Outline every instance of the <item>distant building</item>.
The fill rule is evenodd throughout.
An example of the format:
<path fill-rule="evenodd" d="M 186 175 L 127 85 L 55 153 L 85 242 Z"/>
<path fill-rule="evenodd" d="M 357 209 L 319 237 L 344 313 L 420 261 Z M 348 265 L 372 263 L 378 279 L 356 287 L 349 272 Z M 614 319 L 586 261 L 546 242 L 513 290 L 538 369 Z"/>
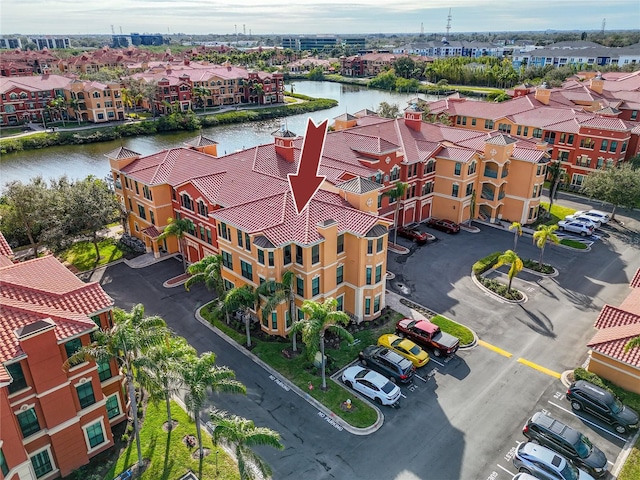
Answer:
<path fill-rule="evenodd" d="M 21 49 L 22 47 L 21 40 L 18 38 L 0 38 L 0 49 Z"/>
<path fill-rule="evenodd" d="M 357 37 L 342 38 L 331 36 L 312 36 L 308 37 L 304 36 L 298 37 L 284 37 L 282 40 L 282 47 L 298 51 L 302 51 L 306 50 L 310 51 L 315 50 L 322 50 L 326 48 L 334 49 L 338 46 L 347 46 L 353 48 L 354 50 L 363 49 L 365 46 L 365 38 L 355 38 Z"/>
<path fill-rule="evenodd" d="M 38 50 L 49 49 L 64 49 L 71 48 L 70 42 L 70 38 L 48 37 L 36 37 L 29 40 L 37 45 Z"/>
<path fill-rule="evenodd" d="M 551 44 L 545 47 L 532 50 L 514 50 L 512 60 L 514 67 L 526 66 L 539 67 L 552 66 L 556 68 L 571 65 L 592 67 L 614 65 L 621 66 L 640 63 L 640 43 L 623 47 L 606 47 L 593 42 L 585 41 L 568 41 Z"/>
<path fill-rule="evenodd" d="M 112 35 L 112 48 L 125 48 L 132 45 L 137 46 L 143 45 L 144 46 L 160 46 L 166 43 L 168 43 L 161 34 L 146 34 L 132 33 L 129 35 Z"/>

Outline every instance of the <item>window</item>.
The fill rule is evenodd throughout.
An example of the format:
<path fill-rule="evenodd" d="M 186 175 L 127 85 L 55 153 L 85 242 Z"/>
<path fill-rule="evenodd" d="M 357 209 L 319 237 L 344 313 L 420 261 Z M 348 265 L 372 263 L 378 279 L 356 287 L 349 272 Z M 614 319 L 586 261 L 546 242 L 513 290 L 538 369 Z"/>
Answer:
<path fill-rule="evenodd" d="M 1 448 L 0 449 L 0 470 L 5 477 L 8 474 L 9 470 L 5 457 Z"/>
<path fill-rule="evenodd" d="M 154 225 L 155 225 L 155 216 L 153 211 L 151 210 L 149 210 L 150 218 L 151 223 Z"/>
<path fill-rule="evenodd" d="M 380 295 L 376 295 L 374 299 L 374 313 L 378 312 L 380 309 Z"/>
<path fill-rule="evenodd" d="M 224 279 L 224 287 L 226 291 L 231 290 L 236 287 L 235 286 L 234 283 L 226 279 Z"/>
<path fill-rule="evenodd" d="M 136 194 L 140 195 L 139 194 L 139 186 L 137 181 L 135 181 L 134 184 L 135 184 L 135 188 Z"/>
<path fill-rule="evenodd" d="M 144 185 L 143 190 L 143 196 L 148 200 L 153 200 L 152 195 L 152 193 L 148 186 Z"/>
<path fill-rule="evenodd" d="M 380 194 L 378 196 L 377 207 L 379 210 L 382 206 L 382 200 L 383 196 Z"/>
<path fill-rule="evenodd" d="M 198 208 L 198 212 L 201 216 L 205 216 L 205 218 L 208 214 L 208 208 L 204 201 L 200 200 L 197 203 Z"/>
<path fill-rule="evenodd" d="M 371 300 L 370 298 L 366 298 L 365 301 L 365 315 L 370 315 L 371 311 Z"/>
<path fill-rule="evenodd" d="M 112 375 L 109 361 L 105 361 L 107 362 L 100 362 L 97 364 L 98 368 L 98 372 L 100 381 L 102 382 L 112 377 Z"/>
<path fill-rule="evenodd" d="M 300 320 L 304 319 L 305 315 L 303 311 L 301 309 L 297 309 L 297 314 L 298 320 Z"/>
<path fill-rule="evenodd" d="M 608 140 L 604 139 L 601 142 L 600 151 L 606 152 L 608 147 Z"/>
<path fill-rule="evenodd" d="M 344 268 L 341 264 L 341 266 L 338 266 L 336 270 L 336 282 L 338 285 L 342 283 L 343 283 L 344 279 L 343 272 Z"/>
<path fill-rule="evenodd" d="M 337 254 L 344 252 L 344 234 L 340 234 L 337 238 Z"/>
<path fill-rule="evenodd" d="M 473 191 L 473 184 L 471 183 L 466 186 L 466 188 L 465 195 L 467 196 L 472 195 Z"/>
<path fill-rule="evenodd" d="M 485 120 L 485 129 L 493 129 L 494 127 L 494 122 L 491 120 Z"/>
<path fill-rule="evenodd" d="M 76 387 L 76 389 L 81 409 L 83 409 L 95 403 L 95 398 L 93 389 L 91 381 L 87 381 L 87 382 L 83 384 Z"/>
<path fill-rule="evenodd" d="M 460 162 L 456 162 L 454 169 L 454 175 L 459 176 L 461 172 L 461 168 L 462 164 Z"/>
<path fill-rule="evenodd" d="M 222 251 L 222 254 L 223 266 L 232 270 L 233 270 L 233 265 L 232 254 L 228 253 L 229 252 Z"/>
<path fill-rule="evenodd" d="M 106 407 L 109 420 L 117 416 L 121 413 L 120 410 L 117 394 L 111 396 L 107 398 L 106 403 Z"/>
<path fill-rule="evenodd" d="M 139 213 L 139 217 L 146 220 L 146 216 L 145 209 L 143 205 L 138 204 L 137 206 L 138 208 Z"/>
<path fill-rule="evenodd" d="M 472 118 L 472 126 L 476 126 L 476 118 Z"/>
<path fill-rule="evenodd" d="M 259 264 L 264 265 L 265 263 L 264 251 L 260 249 L 258 249 L 257 252 L 257 260 Z"/>
<path fill-rule="evenodd" d="M 268 254 L 268 265 L 269 267 L 273 267 L 275 264 L 274 256 L 274 252 L 273 251 L 269 251 Z"/>
<path fill-rule="evenodd" d="M 273 330 L 277 330 L 278 328 L 277 316 L 277 312 L 273 311 L 271 314 L 271 329 Z"/>
<path fill-rule="evenodd" d="M 394 166 L 390 173 L 391 173 L 390 179 L 391 181 L 395 181 L 399 179 L 400 177 L 400 169 L 398 166 Z"/>
<path fill-rule="evenodd" d="M 635 121 L 637 119 L 638 115 L 638 110 L 633 110 L 631 113 L 630 120 Z"/>
<path fill-rule="evenodd" d="M 542 138 L 542 129 L 536 128 L 533 131 L 533 137 L 536 138 Z"/>
<path fill-rule="evenodd" d="M 611 153 L 615 153 L 617 149 L 617 141 L 612 141 L 609 148 L 609 152 Z"/>
<path fill-rule="evenodd" d="M 383 247 L 384 241 L 383 237 L 381 237 L 376 240 L 376 253 L 379 253 L 383 251 Z"/>
<path fill-rule="evenodd" d="M 366 283 L 367 285 L 371 285 L 372 283 L 372 267 L 368 266 L 366 268 Z"/>
<path fill-rule="evenodd" d="M 336 299 L 337 301 L 336 311 L 344 311 L 344 295 L 342 295 Z"/>
<path fill-rule="evenodd" d="M 251 244 L 250 237 L 248 233 L 245 233 L 245 247 L 250 253 L 251 251 Z"/>
<path fill-rule="evenodd" d="M 627 149 L 627 141 L 623 142 L 623 143 L 621 147 L 621 153 L 625 153 Z"/>
<path fill-rule="evenodd" d="M 91 425 L 85 429 L 86 434 L 88 442 L 91 448 L 95 448 L 95 447 L 105 443 L 105 437 L 103 427 L 100 421 Z"/>
<path fill-rule="evenodd" d="M 9 394 L 11 394 L 27 388 L 27 384 L 22 367 L 20 363 L 16 363 L 4 366 L 13 379 L 12 383 L 8 385 L 8 390 Z"/>
<path fill-rule="evenodd" d="M 433 182 L 428 182 L 424 184 L 422 190 L 422 195 L 426 195 L 432 193 L 433 191 Z"/>
<path fill-rule="evenodd" d="M 477 168 L 477 162 L 475 161 L 473 161 L 469 164 L 468 169 L 468 175 L 471 175 L 475 173 Z"/>
<path fill-rule="evenodd" d="M 36 477 L 39 478 L 52 471 L 53 471 L 53 467 L 51 459 L 48 451 L 50 450 L 46 449 L 30 457 L 31 462 L 35 472 Z"/>
<path fill-rule="evenodd" d="M 291 317 L 289 311 L 287 311 L 289 310 L 285 311 L 285 328 L 288 329 L 292 326 Z"/>
<path fill-rule="evenodd" d="M 303 250 L 301 246 L 296 245 L 296 263 L 302 265 L 303 265 Z"/>
<path fill-rule="evenodd" d="M 241 272 L 242 276 L 252 281 L 253 281 L 252 265 L 249 263 L 245 262 L 242 260 L 240 261 L 241 265 Z"/>
<path fill-rule="evenodd" d="M 296 281 L 296 291 L 297 295 L 304 297 L 304 279 L 302 278 L 297 278 Z"/>
<path fill-rule="evenodd" d="M 319 255 L 319 245 L 314 245 L 312 248 L 312 264 L 316 264 L 319 263 L 320 260 Z"/>
<path fill-rule="evenodd" d="M 283 252 L 283 259 L 284 265 L 288 265 L 292 262 L 292 258 L 291 245 L 288 245 L 284 247 Z"/>
<path fill-rule="evenodd" d="M 242 231 L 238 229 L 237 232 L 237 238 L 238 246 L 242 248 L 243 248 L 243 233 Z"/>
<path fill-rule="evenodd" d="M 459 185 L 455 184 L 452 187 L 452 196 L 454 197 L 458 197 L 459 187 Z"/>
<path fill-rule="evenodd" d="M 191 198 L 191 197 L 186 194 L 182 194 L 181 197 L 181 203 L 184 208 L 193 211 L 193 202 Z"/>
<path fill-rule="evenodd" d="M 18 414 L 17 419 L 24 439 L 25 438 L 39 431 L 40 427 L 35 410 L 33 407 L 25 411 Z"/>
<path fill-rule="evenodd" d="M 79 350 L 82 346 L 80 338 L 76 338 L 67 342 L 64 344 L 67 357 L 68 358 L 69 358 Z"/>
<path fill-rule="evenodd" d="M 205 230 L 204 226 L 200 225 L 199 228 L 200 234 L 200 238 L 203 240 L 205 240 Z"/>
<path fill-rule="evenodd" d="M 378 265 L 377 267 L 376 265 L 375 276 L 375 282 L 377 283 L 381 281 L 381 279 L 382 265 Z"/>
<path fill-rule="evenodd" d="M 316 277 L 312 279 L 312 296 L 314 296 L 319 295 L 320 291 L 320 277 Z"/>
<path fill-rule="evenodd" d="M 430 160 L 426 163 L 425 168 L 425 174 L 434 172 L 435 170 L 435 161 L 431 160 Z"/>

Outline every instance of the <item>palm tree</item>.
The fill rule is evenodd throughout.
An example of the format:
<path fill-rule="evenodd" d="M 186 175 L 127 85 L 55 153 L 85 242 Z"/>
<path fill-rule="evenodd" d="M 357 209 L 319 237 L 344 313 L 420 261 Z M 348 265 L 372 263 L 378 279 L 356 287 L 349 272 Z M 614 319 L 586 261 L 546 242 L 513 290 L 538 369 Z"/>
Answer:
<path fill-rule="evenodd" d="M 258 298 L 256 291 L 249 285 L 245 285 L 241 287 L 236 287 L 228 291 L 223 301 L 224 307 L 226 312 L 241 311 L 245 324 L 247 339 L 247 347 L 251 347 L 250 326 L 251 315 L 250 314 L 250 309 L 254 307 Z"/>
<path fill-rule="evenodd" d="M 253 421 L 234 415 L 230 415 L 224 411 L 213 408 L 208 415 L 215 426 L 214 433 L 214 441 L 217 445 L 219 439 L 223 439 L 235 446 L 235 454 L 237 459 L 239 472 L 241 480 L 251 480 L 255 478 L 249 463 L 257 467 L 264 478 L 270 478 L 272 474 L 270 466 L 259 456 L 250 447 L 259 446 L 270 446 L 283 451 L 284 446 L 280 441 L 279 433 L 265 427 L 256 427 Z"/>
<path fill-rule="evenodd" d="M 214 289 L 221 298 L 225 294 L 224 283 L 222 276 L 222 268 L 223 262 L 221 253 L 216 255 L 208 255 L 199 261 L 192 264 L 187 268 L 187 272 L 191 275 L 185 284 L 186 289 L 188 292 L 192 285 L 200 283 L 204 283 L 208 290 Z"/>
<path fill-rule="evenodd" d="M 396 201 L 394 220 L 394 244 L 396 244 L 397 238 L 397 229 L 399 225 L 399 218 L 398 220 L 399 213 L 400 203 L 404 196 L 410 184 L 401 181 L 397 181 L 395 185 L 392 189 L 388 190 L 381 195 L 395 199 Z"/>
<path fill-rule="evenodd" d="M 288 302 L 288 309 L 289 317 L 293 323 L 294 321 L 295 289 L 294 283 L 296 278 L 295 274 L 292 270 L 288 270 L 283 273 L 280 283 L 274 280 L 266 281 L 257 288 L 257 293 L 266 297 L 267 300 L 262 310 L 262 316 L 265 321 L 271 313 L 280 303 Z M 294 352 L 297 351 L 296 337 L 295 333 L 292 337 L 292 348 Z"/>
<path fill-rule="evenodd" d="M 557 161 L 550 163 L 547 169 L 547 174 L 550 182 L 549 187 L 549 205 L 548 216 L 552 215 L 551 214 L 551 209 L 554 202 L 557 197 L 557 193 L 558 185 L 562 182 L 567 179 L 567 173 L 562 169 L 560 160 Z"/>
<path fill-rule="evenodd" d="M 80 117 L 79 112 L 80 108 L 80 102 L 75 98 L 71 98 L 68 102 L 68 106 L 73 109 L 74 114 L 78 123 L 79 126 L 80 124 Z"/>
<path fill-rule="evenodd" d="M 507 291 L 510 291 L 513 278 L 519 274 L 522 270 L 524 265 L 522 261 L 515 251 L 510 250 L 506 250 L 503 254 L 499 256 L 496 263 L 493 268 L 496 269 L 503 265 L 507 264 L 511 266 L 508 273 L 509 282 Z"/>
<path fill-rule="evenodd" d="M 544 249 L 547 242 L 550 242 L 558 244 L 560 241 L 558 237 L 554 232 L 557 230 L 558 226 L 556 225 L 539 225 L 536 230 L 533 234 L 533 241 L 536 245 L 541 251 L 539 262 L 540 267 L 542 267 Z"/>
<path fill-rule="evenodd" d="M 199 356 L 193 355 L 186 356 L 182 363 L 180 373 L 182 381 L 187 391 L 185 398 L 185 403 L 189 412 L 193 415 L 196 427 L 200 458 L 203 458 L 203 451 L 201 433 L 200 414 L 205 403 L 208 391 L 230 393 L 239 393 L 246 394 L 246 387 L 235 379 L 235 373 L 227 367 L 215 365 L 216 355 L 212 352 L 205 352 Z"/>
<path fill-rule="evenodd" d="M 514 221 L 509 228 L 509 230 L 514 230 L 514 246 L 513 250 L 515 253 L 516 249 L 519 235 L 520 236 L 522 236 L 522 232 L 523 232 L 521 223 L 517 222 Z"/>
<path fill-rule="evenodd" d="M 183 337 L 171 336 L 164 342 L 153 346 L 146 351 L 145 355 L 134 361 L 134 367 L 138 373 L 138 380 L 148 393 L 150 400 L 156 404 L 162 400 L 166 401 L 168 430 L 172 430 L 173 426 L 170 403 L 171 397 L 179 392 L 181 382 L 181 378 L 179 374 L 182 364 L 187 356 L 196 356 L 196 351 Z"/>
<path fill-rule="evenodd" d="M 346 339 L 349 343 L 353 341 L 353 337 L 343 326 L 349 323 L 349 318 L 346 313 L 340 311 L 336 311 L 337 303 L 336 299 L 329 297 L 322 304 L 311 300 L 304 300 L 301 310 L 305 313 L 305 318 L 299 321 L 292 326 L 291 335 L 296 334 L 299 330 L 302 334 L 302 340 L 306 347 L 306 352 L 309 360 L 313 361 L 319 348 L 321 356 L 322 389 L 326 390 L 325 368 L 324 339 L 327 331 L 335 334 L 342 339 Z"/>
<path fill-rule="evenodd" d="M 189 219 L 177 219 L 169 218 L 168 223 L 161 235 L 158 236 L 158 240 L 163 240 L 169 236 L 173 236 L 177 238 L 179 243 L 179 247 L 182 257 L 184 270 L 187 271 L 187 265 L 185 241 L 185 235 L 189 232 L 194 231 L 194 223 Z"/>
<path fill-rule="evenodd" d="M 63 367 L 67 370 L 72 366 L 90 360 L 98 362 L 105 362 L 115 359 L 125 376 L 129 394 L 136 441 L 139 467 L 143 466 L 138 424 L 137 405 L 134 382 L 135 362 L 140 360 L 147 350 L 165 341 L 169 335 L 169 331 L 164 320 L 157 316 L 144 317 L 144 305 L 136 304 L 129 313 L 116 307 L 113 312 L 114 316 L 113 326 L 107 331 L 99 330 L 95 332 L 95 340 L 92 344 L 84 346 L 64 363 Z"/>
<path fill-rule="evenodd" d="M 624 349 L 625 353 L 630 351 L 632 349 L 636 348 L 640 348 L 640 336 L 638 336 L 631 339 L 625 344 Z"/>

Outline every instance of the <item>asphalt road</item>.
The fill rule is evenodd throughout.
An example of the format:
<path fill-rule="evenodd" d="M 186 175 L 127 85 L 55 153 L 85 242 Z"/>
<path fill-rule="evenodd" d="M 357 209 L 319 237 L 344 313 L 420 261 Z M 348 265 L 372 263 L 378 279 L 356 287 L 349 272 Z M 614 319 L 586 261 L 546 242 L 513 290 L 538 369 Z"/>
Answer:
<path fill-rule="evenodd" d="M 463 232 L 453 237 L 437 231 L 439 242 L 413 249 L 409 256 L 389 255 L 388 269 L 398 275 L 388 286 L 395 289 L 400 281 L 411 299 L 475 329 L 485 344 L 459 354 L 446 363 L 434 358 L 419 374 L 426 382 L 418 378 L 412 388 L 403 387 L 402 409 L 384 408 L 385 425 L 370 436 L 355 436 L 330 424 L 307 402 L 276 384 L 264 370 L 196 321 L 193 312 L 213 297 L 201 285 L 187 292 L 181 287 L 166 290 L 161 283 L 181 271 L 181 263 L 171 259 L 137 271 L 121 263 L 93 274 L 120 307 L 128 309 L 135 303 L 143 303 L 148 314 L 160 314 L 177 334 L 184 336 L 199 351 L 215 351 L 219 363 L 232 367 L 249 391 L 246 397 L 215 395 L 210 399 L 215 405 L 280 432 L 287 450 L 280 452 L 261 447 L 257 450 L 273 467 L 275 479 L 429 479 L 442 480 L 473 479 L 509 479 L 514 472 L 510 459 L 517 442 L 525 440 L 520 431 L 527 417 L 542 408 L 563 421 L 582 430 L 614 461 L 626 439 L 616 437 L 592 419 L 575 417 L 563 397 L 564 386 L 553 374 L 579 366 L 586 358 L 586 343 L 594 333 L 592 326 L 603 303 L 619 304 L 628 293 L 628 281 L 640 264 L 640 221 L 621 217 L 626 226 L 611 228 L 588 254 L 552 246 L 545 248 L 544 259 L 561 270 L 555 279 L 522 274 L 513 283 L 526 291 L 529 300 L 521 306 L 502 303 L 480 291 L 471 281 L 470 268 L 475 261 L 491 252 L 513 248 L 513 233 L 483 226 L 479 234 Z M 519 239 L 517 251 L 523 257 L 537 258 L 540 252 L 525 235 Z"/>

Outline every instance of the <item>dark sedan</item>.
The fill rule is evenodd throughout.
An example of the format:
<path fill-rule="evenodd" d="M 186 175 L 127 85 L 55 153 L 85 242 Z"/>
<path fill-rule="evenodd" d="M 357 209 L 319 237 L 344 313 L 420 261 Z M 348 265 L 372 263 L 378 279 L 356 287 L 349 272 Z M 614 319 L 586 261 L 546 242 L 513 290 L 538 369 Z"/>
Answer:
<path fill-rule="evenodd" d="M 444 219 L 440 219 L 433 217 L 427 221 L 427 226 L 432 227 L 432 228 L 451 234 L 460 232 L 460 226 L 456 223 L 450 220 Z"/>
<path fill-rule="evenodd" d="M 419 244 L 423 244 L 436 239 L 431 235 L 421 231 L 416 227 L 399 226 L 397 232 L 399 236 L 412 240 Z"/>

